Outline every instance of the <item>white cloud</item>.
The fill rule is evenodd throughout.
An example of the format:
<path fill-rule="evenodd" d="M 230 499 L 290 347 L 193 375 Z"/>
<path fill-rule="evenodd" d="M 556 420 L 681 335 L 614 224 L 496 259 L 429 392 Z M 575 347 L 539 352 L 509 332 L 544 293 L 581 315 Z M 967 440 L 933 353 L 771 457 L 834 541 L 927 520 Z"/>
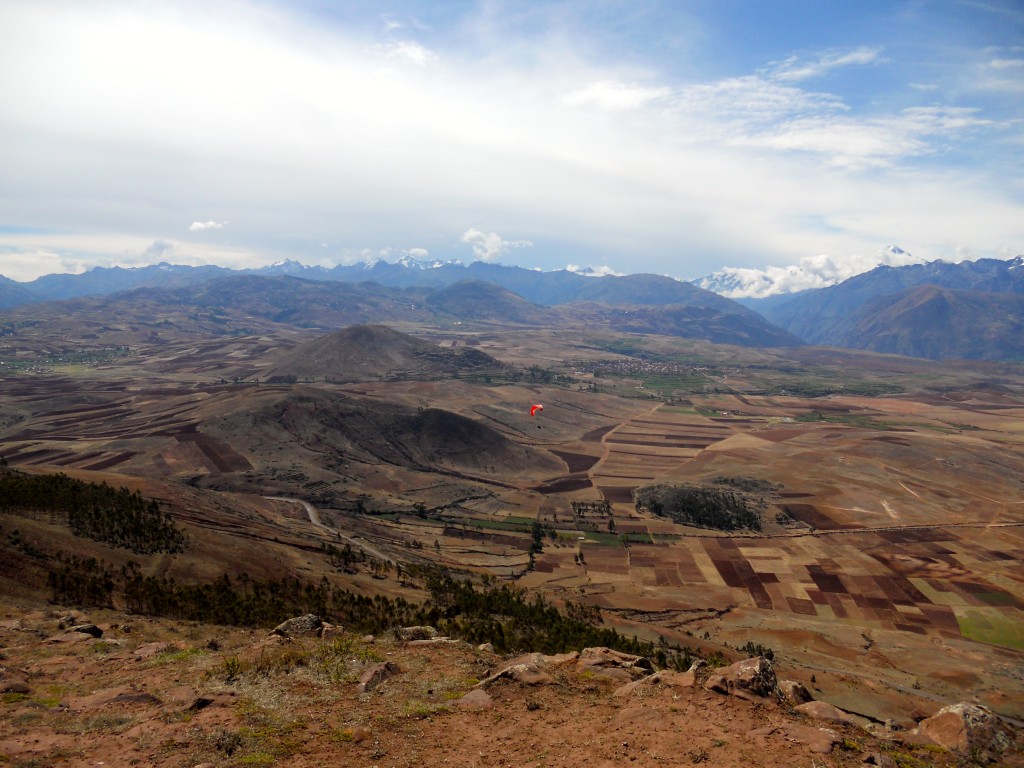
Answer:
<path fill-rule="evenodd" d="M 461 238 L 463 242 L 471 245 L 475 257 L 482 261 L 493 261 L 506 255 L 513 249 L 532 246 L 533 242 L 526 240 L 506 241 L 495 233 L 486 234 L 478 230 L 471 228 L 464 233 Z"/>
<path fill-rule="evenodd" d="M 653 101 L 666 98 L 673 92 L 669 87 L 650 87 L 613 81 L 600 81 L 585 86 L 566 95 L 563 100 L 565 104 L 572 106 L 593 106 L 599 109 L 609 111 L 637 109 Z"/>
<path fill-rule="evenodd" d="M 1000 70 L 1004 69 L 1019 70 L 1024 70 L 1024 59 L 994 59 L 989 62 L 988 66 L 993 69 Z"/>
<path fill-rule="evenodd" d="M 583 267 L 575 264 L 570 264 L 565 267 L 567 271 L 589 277 L 622 276 L 626 273 L 620 272 L 607 265 L 601 265 L 596 267 L 592 266 Z"/>
<path fill-rule="evenodd" d="M 163 261 L 178 264 L 197 266 L 213 264 L 238 269 L 269 264 L 282 259 L 283 255 L 225 246 L 211 246 L 117 234 L 80 235 L 76 234 L 8 234 L 0 232 L 0 274 L 15 280 L 28 281 L 47 274 L 77 274 L 93 267 L 140 267 Z"/>
<path fill-rule="evenodd" d="M 706 277 L 693 281 L 698 286 L 715 291 L 729 298 L 762 298 L 773 295 L 791 293 L 830 286 L 883 265 L 895 267 L 923 263 L 926 259 L 917 258 L 897 247 L 889 247 L 874 255 L 852 255 L 837 257 L 822 254 L 803 258 L 798 265 L 783 267 L 770 266 L 762 269 L 727 267 Z"/>
<path fill-rule="evenodd" d="M 18 78 L 0 78 L 0 206 L 2 226 L 72 234 L 44 242 L 0 229 L 0 272 L 7 270 L 13 254 L 55 253 L 38 261 L 40 271 L 62 259 L 93 265 L 140 258 L 155 240 L 175 244 L 164 258 L 225 259 L 224 264 L 392 258 L 413 242 L 442 260 L 455 255 L 451 235 L 481 221 L 492 234 L 470 229 L 463 240 L 478 258 L 509 258 L 528 241 L 505 241 L 492 231 L 521 233 L 535 243 L 529 261 L 547 268 L 608 258 L 635 271 L 705 274 L 728 262 L 743 268 L 790 262 L 802 253 L 870 253 L 880 242 L 907 242 L 924 258 L 948 257 L 959 242 L 981 253 L 1024 242 L 1019 134 L 990 104 L 1011 101 L 1017 53 L 1004 48 L 977 53 L 958 78 L 985 72 L 1003 90 L 958 93 L 958 105 L 982 105 L 983 112 L 945 108 L 953 61 L 907 72 L 900 77 L 943 85 L 927 95 L 928 110 L 907 110 L 862 91 L 855 100 L 817 76 L 855 66 L 866 76 L 887 65 L 876 47 L 806 55 L 758 69 L 731 59 L 693 59 L 699 34 L 681 27 L 671 62 L 652 47 L 627 61 L 614 44 L 619 33 L 576 24 L 569 4 L 471 3 L 430 17 L 445 22 L 431 27 L 366 11 L 365 24 L 346 24 L 337 4 L 293 4 L 269 0 L 74 3 L 63 0 L 0 3 L 0 72 L 18 72 Z M 231 221 L 232 248 L 175 241 L 199 210 Z M 195 241 L 226 221 L 193 221 Z"/>
<path fill-rule="evenodd" d="M 853 65 L 864 65 L 876 61 L 880 53 L 880 48 L 860 47 L 851 51 L 845 52 L 832 51 L 822 54 L 818 58 L 808 61 L 801 61 L 799 57 L 793 56 L 783 61 L 772 64 L 765 70 L 772 78 L 787 82 L 794 82 L 819 77 L 837 68 Z"/>
<path fill-rule="evenodd" d="M 205 222 L 195 221 L 189 226 L 189 230 L 193 232 L 199 232 L 214 229 L 220 229 L 224 227 L 227 222 L 218 222 L 210 220 Z"/>
<path fill-rule="evenodd" d="M 701 115 L 716 120 L 723 120 L 740 125 L 755 125 L 760 123 L 808 113 L 827 113 L 847 111 L 848 107 L 834 94 L 813 92 L 756 75 L 747 75 L 691 85 L 680 90 L 675 100 L 677 110 L 687 115 Z M 707 127 L 711 130 L 719 125 L 712 121 Z"/>
<path fill-rule="evenodd" d="M 405 40 L 393 43 L 386 47 L 387 55 L 391 58 L 396 60 L 408 62 L 421 67 L 439 60 L 439 58 L 437 54 L 414 41 Z"/>

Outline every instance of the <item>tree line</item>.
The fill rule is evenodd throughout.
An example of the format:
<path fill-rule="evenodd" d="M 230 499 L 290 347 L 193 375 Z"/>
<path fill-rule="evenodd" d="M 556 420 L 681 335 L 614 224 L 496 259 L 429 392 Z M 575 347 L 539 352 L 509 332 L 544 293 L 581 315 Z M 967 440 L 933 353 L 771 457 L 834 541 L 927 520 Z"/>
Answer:
<path fill-rule="evenodd" d="M 28 474 L 0 466 L 0 512 L 17 514 L 40 513 L 48 515 L 52 521 L 68 525 L 74 534 L 142 554 L 171 553 L 182 552 L 187 544 L 185 535 L 162 509 L 157 501 L 144 498 L 138 490 L 133 492 L 124 487 L 115 489 L 104 482 L 100 484 L 73 479 L 64 474 Z"/>
<path fill-rule="evenodd" d="M 406 565 L 405 576 L 423 581 L 430 597 L 419 603 L 378 595 L 371 597 L 332 585 L 325 576 L 317 584 L 294 577 L 258 580 L 243 574 L 231 578 L 227 573 L 209 583 L 179 584 L 172 578 L 146 576 L 134 561 L 118 569 L 99 559 L 60 555 L 47 578 L 54 602 L 85 607 L 120 607 L 134 613 L 223 625 L 270 627 L 299 614 L 312 613 L 352 631 L 378 634 L 394 627 L 427 624 L 437 627 L 442 633 L 474 644 L 491 643 L 499 653 L 528 652 L 558 653 L 599 646 L 650 657 L 662 666 L 686 670 L 695 656 L 690 649 L 658 646 L 598 625 L 598 610 L 570 604 L 567 616 L 539 595 L 529 599 L 524 590 L 486 578 L 479 585 L 436 566 Z"/>

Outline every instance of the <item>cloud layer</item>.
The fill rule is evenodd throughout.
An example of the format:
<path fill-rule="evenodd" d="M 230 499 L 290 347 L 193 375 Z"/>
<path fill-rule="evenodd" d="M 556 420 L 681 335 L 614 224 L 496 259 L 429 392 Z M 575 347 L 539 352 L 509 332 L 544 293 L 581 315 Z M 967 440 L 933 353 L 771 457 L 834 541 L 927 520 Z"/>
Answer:
<path fill-rule="evenodd" d="M 397 255 L 419 248 L 441 259 L 465 256 L 551 268 L 570 263 L 610 263 L 688 279 L 726 266 L 757 271 L 826 253 L 838 264 L 898 241 L 923 259 L 1024 249 L 1020 51 L 1001 27 L 946 11 L 860 21 L 855 9 L 843 18 L 792 18 L 769 35 L 757 8 L 729 16 L 712 3 L 699 14 L 656 0 L 640 9 L 611 4 L 600 14 L 571 3 L 341 4 L 255 0 L 78 3 L 67 0 L 11 0 L 0 5 L 0 70 L 18 76 L 0 78 L 0 273 L 26 280 L 45 269 L 140 263 L 155 240 L 170 243 L 176 260 L 260 264 L 292 258 L 309 263 L 343 262 L 363 253 Z M 1012 3 L 994 3 L 1002 18 L 1015 13 Z"/>
<path fill-rule="evenodd" d="M 831 286 L 882 265 L 896 267 L 922 263 L 923 259 L 917 258 L 898 247 L 889 247 L 877 254 L 836 257 L 821 255 L 801 258 L 799 264 L 785 267 L 769 266 L 763 269 L 727 267 L 712 274 L 692 281 L 698 286 L 721 294 L 729 298 L 759 298 Z"/>

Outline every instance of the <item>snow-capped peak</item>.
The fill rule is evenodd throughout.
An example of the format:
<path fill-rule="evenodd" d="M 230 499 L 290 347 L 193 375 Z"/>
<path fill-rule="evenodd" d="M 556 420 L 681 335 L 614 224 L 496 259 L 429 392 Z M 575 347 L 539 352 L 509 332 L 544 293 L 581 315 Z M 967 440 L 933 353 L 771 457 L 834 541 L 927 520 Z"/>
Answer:
<path fill-rule="evenodd" d="M 461 262 L 457 260 L 451 260 L 445 261 L 438 259 L 420 259 L 408 254 L 399 259 L 396 264 L 412 269 L 434 269 L 449 265 L 454 265 L 461 266 Z"/>
<path fill-rule="evenodd" d="M 611 267 L 606 265 L 595 267 L 591 265 L 584 267 L 574 264 L 568 264 L 565 270 L 586 277 L 624 276 L 624 273 L 619 272 Z"/>
<path fill-rule="evenodd" d="M 708 275 L 691 281 L 694 285 L 730 298 L 763 298 L 774 295 L 827 287 L 880 266 L 897 267 L 923 263 L 923 259 L 915 257 L 898 246 L 890 245 L 874 255 L 851 255 L 844 257 L 833 257 L 825 254 L 802 258 L 799 264 L 782 267 L 769 266 L 763 269 L 727 267 Z"/>

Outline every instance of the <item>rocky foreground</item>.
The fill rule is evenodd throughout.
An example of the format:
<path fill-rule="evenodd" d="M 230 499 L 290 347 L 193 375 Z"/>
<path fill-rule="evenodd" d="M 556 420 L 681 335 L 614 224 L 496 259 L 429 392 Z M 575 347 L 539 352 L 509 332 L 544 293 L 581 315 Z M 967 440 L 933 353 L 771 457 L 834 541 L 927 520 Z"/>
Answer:
<path fill-rule="evenodd" d="M 758 657 L 713 670 L 699 661 L 688 672 L 656 671 L 649 660 L 601 648 L 554 656 L 531 654 L 511 659 L 440 636 L 429 627 L 407 628 L 387 637 L 357 637 L 312 616 L 293 618 L 270 633 L 98 612 L 88 617 L 73 612 L 6 608 L 0 621 L 0 764 L 14 766 L 380 766 L 673 766 L 705 763 L 722 767 L 781 766 L 1024 766 L 1023 737 L 981 707 L 968 704 L 945 707 L 910 730 L 866 721 L 811 697 L 803 685 L 778 679 L 770 662 Z"/>

